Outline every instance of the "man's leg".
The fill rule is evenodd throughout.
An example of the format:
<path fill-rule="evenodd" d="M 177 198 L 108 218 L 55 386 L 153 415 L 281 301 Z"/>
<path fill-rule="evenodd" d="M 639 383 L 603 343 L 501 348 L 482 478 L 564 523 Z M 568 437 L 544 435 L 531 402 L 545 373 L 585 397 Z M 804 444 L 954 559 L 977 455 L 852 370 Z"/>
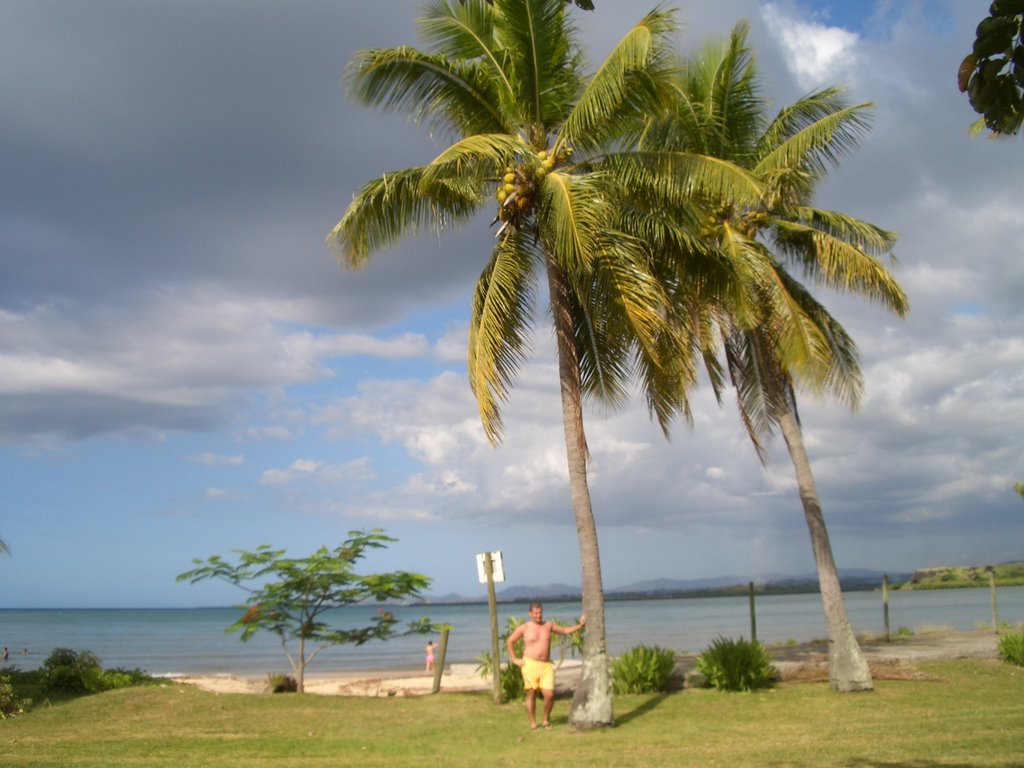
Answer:
<path fill-rule="evenodd" d="M 550 727 L 550 722 L 549 718 L 553 707 L 554 697 L 554 689 L 542 689 L 543 701 L 543 720 L 542 725 L 545 727 Z"/>
<path fill-rule="evenodd" d="M 535 708 L 535 701 L 536 691 L 533 689 L 527 689 L 525 692 L 525 706 L 529 722 L 531 729 L 536 729 Z"/>

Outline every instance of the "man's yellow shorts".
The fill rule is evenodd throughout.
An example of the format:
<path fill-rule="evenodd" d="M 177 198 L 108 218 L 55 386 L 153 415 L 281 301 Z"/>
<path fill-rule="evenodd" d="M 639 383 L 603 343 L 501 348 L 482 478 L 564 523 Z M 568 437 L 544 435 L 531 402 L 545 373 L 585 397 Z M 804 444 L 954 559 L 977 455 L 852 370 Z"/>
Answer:
<path fill-rule="evenodd" d="M 521 668 L 525 690 L 554 690 L 554 667 L 552 662 L 535 660 L 524 656 L 524 662 Z"/>

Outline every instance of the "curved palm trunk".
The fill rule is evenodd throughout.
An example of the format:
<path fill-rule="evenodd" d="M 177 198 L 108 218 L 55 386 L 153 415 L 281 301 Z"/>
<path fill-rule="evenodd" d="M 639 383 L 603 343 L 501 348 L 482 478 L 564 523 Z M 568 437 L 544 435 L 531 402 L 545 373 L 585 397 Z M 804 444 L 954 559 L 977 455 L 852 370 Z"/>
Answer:
<path fill-rule="evenodd" d="M 800 497 L 804 510 L 815 558 L 820 591 L 824 609 L 829 645 L 829 674 L 832 687 L 841 692 L 873 690 L 873 682 L 868 665 L 854 634 L 846 613 L 829 538 L 799 424 L 791 407 L 778 416 L 778 422 L 794 465 Z"/>
<path fill-rule="evenodd" d="M 579 367 L 569 307 L 568 283 L 563 270 L 548 257 L 546 261 L 551 307 L 556 337 L 563 422 L 572 503 L 578 535 L 582 575 L 583 609 L 587 619 L 581 679 L 572 701 L 569 718 L 572 725 L 578 728 L 593 728 L 611 725 L 614 721 L 605 628 L 603 588 L 596 526 L 593 515 L 587 479 L 587 449 L 582 416 L 582 392 Z"/>

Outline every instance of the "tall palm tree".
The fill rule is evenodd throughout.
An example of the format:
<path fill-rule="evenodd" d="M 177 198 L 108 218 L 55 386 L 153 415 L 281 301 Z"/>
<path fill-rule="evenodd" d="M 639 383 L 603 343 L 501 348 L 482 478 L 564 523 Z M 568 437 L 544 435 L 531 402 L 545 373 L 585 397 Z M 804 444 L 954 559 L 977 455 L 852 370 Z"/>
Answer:
<path fill-rule="evenodd" d="M 847 105 L 836 88 L 826 88 L 804 97 L 769 120 L 752 55 L 746 44 L 746 24 L 735 26 L 728 44 L 710 46 L 686 65 L 673 110 L 650 121 L 641 140 L 662 147 L 684 149 L 726 159 L 750 171 L 764 186 L 765 195 L 754 207 L 723 198 L 707 198 L 700 207 L 703 242 L 737 270 L 747 298 L 715 311 L 710 321 L 721 333 L 725 367 L 709 354 L 706 361 L 717 394 L 721 395 L 727 373 L 736 389 L 741 418 L 763 462 L 765 441 L 778 428 L 790 453 L 814 553 L 829 640 L 830 679 L 835 689 L 846 691 L 870 689 L 874 682 L 846 615 L 832 550 L 797 413 L 796 384 L 856 406 L 862 384 L 856 347 L 843 328 L 786 269 L 787 263 L 828 288 L 859 293 L 902 316 L 908 309 L 906 295 L 878 257 L 891 251 L 895 235 L 841 213 L 813 208 L 811 202 L 816 185 L 856 143 L 866 127 L 869 104 Z"/>
<path fill-rule="evenodd" d="M 527 353 L 537 281 L 543 276 L 555 335 L 571 501 L 579 540 L 586 633 L 583 673 L 569 715 L 576 727 L 609 725 L 613 720 L 598 540 L 587 480 L 587 451 L 582 406 L 584 395 L 617 405 L 626 397 L 626 383 L 642 365 L 655 372 L 673 332 L 664 325 L 671 308 L 656 275 L 646 232 L 655 227 L 649 215 L 625 212 L 631 197 L 677 204 L 694 192 L 729 196 L 749 204 L 761 195 L 760 186 L 741 170 L 688 153 L 624 150 L 623 136 L 662 101 L 672 79 L 667 38 L 675 27 L 671 10 L 653 10 L 629 31 L 592 76 L 588 74 L 562 0 L 431 0 L 419 23 L 428 51 L 408 47 L 360 51 L 347 72 L 354 96 L 363 103 L 400 109 L 451 136 L 454 142 L 427 165 L 388 173 L 361 188 L 328 239 L 348 267 L 361 268 L 373 253 L 424 226 L 444 231 L 468 219 L 484 206 L 495 205 L 496 243 L 473 293 L 468 348 L 468 375 L 487 437 L 497 445 L 502 432 L 500 408 Z"/>

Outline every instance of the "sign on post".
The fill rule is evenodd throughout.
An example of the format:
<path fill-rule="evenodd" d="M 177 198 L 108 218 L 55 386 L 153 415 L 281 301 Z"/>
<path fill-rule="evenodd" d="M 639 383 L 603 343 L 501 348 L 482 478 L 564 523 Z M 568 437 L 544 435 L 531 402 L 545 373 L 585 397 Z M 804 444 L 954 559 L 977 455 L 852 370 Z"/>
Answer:
<path fill-rule="evenodd" d="M 477 554 L 476 557 L 479 583 L 483 584 L 487 584 L 487 578 L 485 564 L 485 560 L 490 554 L 493 581 L 497 583 L 505 582 L 504 575 L 502 551 L 493 551 L 495 552 Z"/>

